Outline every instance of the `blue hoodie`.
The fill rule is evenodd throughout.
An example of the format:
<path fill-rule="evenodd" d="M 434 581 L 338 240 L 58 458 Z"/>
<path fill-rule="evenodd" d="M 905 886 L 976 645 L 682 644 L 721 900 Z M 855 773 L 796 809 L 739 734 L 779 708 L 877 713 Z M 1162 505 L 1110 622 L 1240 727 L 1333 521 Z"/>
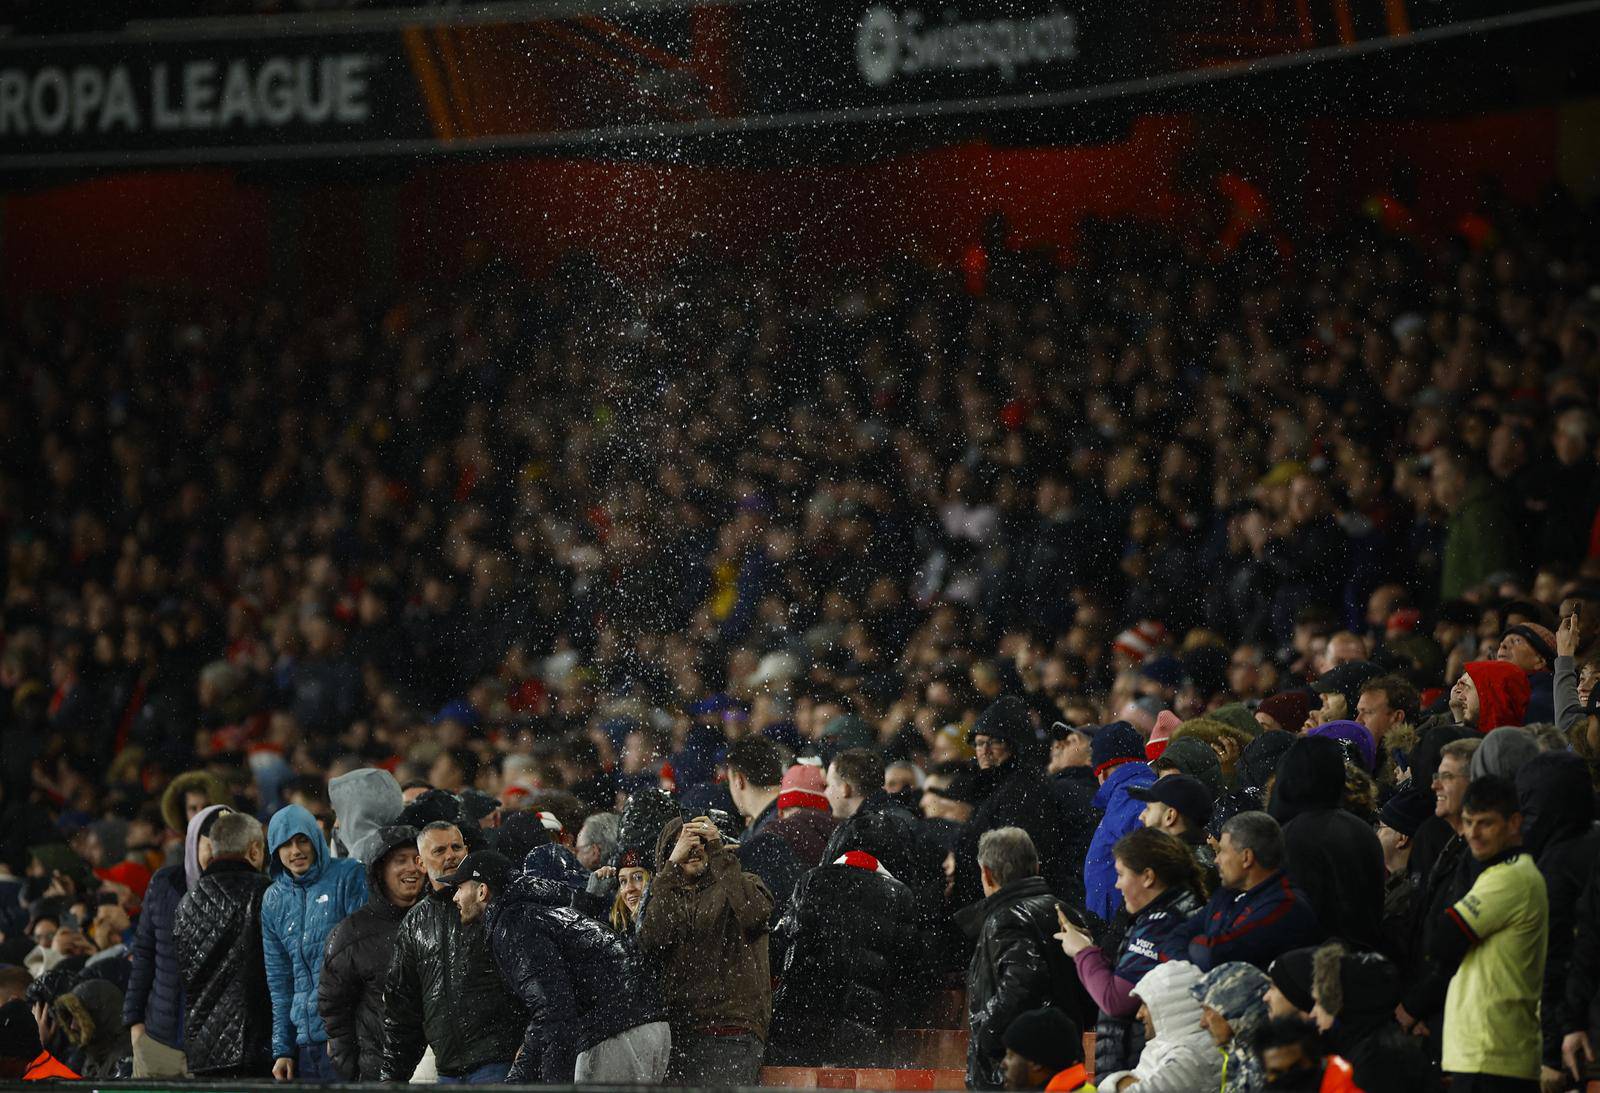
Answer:
<path fill-rule="evenodd" d="M 274 881 L 264 895 L 261 912 L 265 962 L 273 1014 L 272 1047 L 274 1058 L 296 1058 L 296 1046 L 324 1042 L 328 1037 L 318 1010 L 318 989 L 327 938 L 336 925 L 367 902 L 366 869 L 355 859 L 332 859 L 326 841 L 310 812 L 293 804 L 276 812 L 268 826 L 269 868 Z M 296 878 L 282 865 L 277 851 L 299 833 L 312 841 L 315 862 L 305 874 Z"/>
<path fill-rule="evenodd" d="M 1111 769 L 1093 799 L 1094 807 L 1103 811 L 1103 816 L 1093 835 L 1084 865 L 1084 875 L 1087 909 L 1108 923 L 1122 904 L 1122 896 L 1115 886 L 1114 845 L 1123 836 L 1139 827 L 1144 803 L 1128 796 L 1129 788 L 1152 784 L 1156 779 L 1155 773 L 1145 762 L 1124 762 Z"/>

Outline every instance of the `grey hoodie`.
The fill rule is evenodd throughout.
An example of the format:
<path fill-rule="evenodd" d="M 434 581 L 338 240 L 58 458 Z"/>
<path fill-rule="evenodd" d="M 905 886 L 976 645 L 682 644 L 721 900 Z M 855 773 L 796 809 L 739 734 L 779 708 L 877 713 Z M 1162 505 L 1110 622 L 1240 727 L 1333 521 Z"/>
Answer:
<path fill-rule="evenodd" d="M 361 768 L 336 777 L 329 782 L 329 799 L 335 814 L 335 825 L 332 852 L 334 857 L 352 857 L 370 865 L 369 856 L 377 847 L 379 830 L 395 823 L 404 807 L 403 795 L 397 780 L 387 771 L 377 768 Z"/>

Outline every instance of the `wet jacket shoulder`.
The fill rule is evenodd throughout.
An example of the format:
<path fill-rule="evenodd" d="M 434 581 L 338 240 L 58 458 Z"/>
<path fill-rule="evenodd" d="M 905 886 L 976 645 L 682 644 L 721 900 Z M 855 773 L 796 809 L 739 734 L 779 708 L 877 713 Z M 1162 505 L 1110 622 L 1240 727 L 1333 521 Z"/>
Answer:
<path fill-rule="evenodd" d="M 891 1030 L 904 1022 L 911 1007 L 925 993 L 937 950 L 933 936 L 919 924 L 914 897 L 906 886 L 892 877 L 850 865 L 826 864 L 804 875 L 774 934 L 776 990 L 769 1057 L 777 1065 L 882 1066 Z"/>
<path fill-rule="evenodd" d="M 415 844 L 415 830 L 408 827 L 391 827 L 380 831 L 367 867 L 368 901 L 337 925 L 328 936 L 318 991 L 318 1008 L 327 1036 L 327 1050 L 338 1073 L 347 1080 L 377 1081 L 381 1073 L 383 1042 L 384 985 L 394 947 L 394 938 L 406 911 L 390 902 L 384 893 L 381 872 L 387 854 L 398 846 Z"/>
<path fill-rule="evenodd" d="M 1014 758 L 995 768 L 979 771 L 975 789 L 978 799 L 972 818 L 966 826 L 957 850 L 957 903 L 980 892 L 977 858 L 978 842 L 984 833 L 1011 825 L 1027 831 L 1037 849 L 1042 873 L 1048 885 L 1075 904 L 1081 900 L 1076 861 L 1071 860 L 1066 848 L 1066 833 L 1055 794 L 1042 774 L 1023 760 Z"/>
<path fill-rule="evenodd" d="M 1249 890 L 1218 889 L 1204 908 L 1189 920 L 1189 928 L 1195 933 L 1189 947 L 1190 959 L 1202 972 L 1232 961 L 1248 963 L 1265 970 L 1274 958 L 1289 950 L 1319 942 L 1322 933 L 1316 914 L 1303 891 L 1294 885 L 1286 873 L 1280 870 Z"/>
<path fill-rule="evenodd" d="M 146 1034 L 161 1043 L 181 1050 L 183 1029 L 183 993 L 178 954 L 173 941 L 173 932 L 177 909 L 187 889 L 183 864 L 164 867 L 156 872 L 146 890 L 139 920 L 130 945 L 131 964 L 128 988 L 124 996 L 122 1020 L 124 1025 L 146 1024 Z"/>
<path fill-rule="evenodd" d="M 190 1071 L 197 1074 L 224 1068 L 266 1074 L 270 1071 L 272 1015 L 262 949 L 261 906 L 270 879 L 240 861 L 216 862 L 179 903 L 172 934 L 178 952 L 186 1002 L 184 1045 Z"/>
<path fill-rule="evenodd" d="M 866 798 L 856 815 L 840 823 L 830 837 L 822 855 L 822 862 L 834 862 L 849 849 L 868 849 L 892 875 L 910 888 L 921 916 L 929 922 L 943 915 L 945 877 L 943 867 L 945 852 L 915 816 L 901 808 L 888 794 L 879 791 Z M 866 847 L 863 827 L 882 828 L 881 845 Z"/>
<path fill-rule="evenodd" d="M 669 1020 L 675 1029 L 742 1028 L 765 1041 L 771 1018 L 771 989 L 768 949 L 769 923 L 775 901 L 760 878 L 743 870 L 737 858 L 723 846 L 711 853 L 703 875 L 693 879 L 668 858 L 683 823 L 675 818 L 664 827 L 657 844 L 657 859 L 661 864 L 641 905 L 636 936 L 641 953 L 659 966 Z"/>
<path fill-rule="evenodd" d="M 489 1063 L 511 1061 L 521 1043 L 527 1022 L 526 1008 L 505 987 L 495 969 L 483 923 L 462 924 L 450 891 L 431 891 L 406 913 L 398 928 L 384 991 L 384 1041 L 381 1081 L 408 1081 L 427 1047 L 432 1048 L 440 1075 L 458 1077 Z"/>
<path fill-rule="evenodd" d="M 973 1088 L 993 1089 L 1005 1087 L 1000 1067 L 1004 1052 L 1002 1037 L 1011 1020 L 1023 1011 L 1047 1004 L 1062 1006 L 1080 1025 L 1093 1018 L 1094 1008 L 1078 981 L 1073 963 L 1052 936 L 1060 930 L 1056 909 L 1065 905 L 1050 891 L 1043 878 L 1036 876 L 1009 883 L 982 901 L 959 912 L 957 922 L 977 940 L 967 976 L 969 1032 L 968 1079 Z"/>
<path fill-rule="evenodd" d="M 318 986 L 327 938 L 336 925 L 367 902 L 366 870 L 354 859 L 332 859 L 322 833 L 309 811 L 292 804 L 275 813 L 268 827 L 267 843 L 272 884 L 262 902 L 265 962 L 273 1010 L 273 1051 L 275 1058 L 294 1057 L 296 1046 L 325 1042 L 328 1037 L 318 1010 Z M 300 877 L 290 873 L 279 860 L 278 850 L 297 835 L 305 835 L 311 842 L 314 858 L 312 867 Z"/>
<path fill-rule="evenodd" d="M 662 1009 L 627 949 L 607 926 L 570 906 L 570 891 L 559 882 L 524 873 L 513 878 L 502 893 L 492 898 L 485 921 L 494 962 L 503 982 L 522 1001 L 529 1015 L 520 1054 L 509 1080 L 571 1083 L 577 1056 L 602 1041 L 641 1024 L 662 1019 Z"/>
<path fill-rule="evenodd" d="M 1156 780 L 1155 772 L 1144 762 L 1127 762 L 1111 769 L 1096 793 L 1093 803 L 1103 814 L 1092 840 L 1084 864 L 1085 907 L 1092 914 L 1108 922 L 1123 902 L 1115 887 L 1115 871 L 1112 850 L 1117 840 L 1139 826 L 1143 803 L 1130 797 L 1128 792 L 1132 787 L 1148 785 Z"/>

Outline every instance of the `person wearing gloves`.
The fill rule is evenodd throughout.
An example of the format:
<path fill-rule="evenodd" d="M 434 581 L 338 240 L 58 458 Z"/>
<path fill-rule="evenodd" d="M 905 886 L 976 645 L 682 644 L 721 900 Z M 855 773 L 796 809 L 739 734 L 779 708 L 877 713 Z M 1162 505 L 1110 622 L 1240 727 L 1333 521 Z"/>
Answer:
<path fill-rule="evenodd" d="M 353 858 L 365 864 L 371 861 L 382 829 L 394 824 L 405 806 L 399 783 L 389 771 L 377 768 L 360 768 L 331 779 L 328 784 L 328 796 L 334 815 L 333 856 Z"/>
<path fill-rule="evenodd" d="M 1212 969 L 1189 989 L 1202 1008 L 1201 1019 L 1203 1026 L 1222 1055 L 1220 1093 L 1259 1093 L 1266 1088 L 1263 1068 L 1252 1044 L 1256 1032 L 1268 1018 L 1266 995 L 1271 983 L 1266 974 L 1255 966 L 1239 962 L 1229 962 Z"/>
<path fill-rule="evenodd" d="M 261 914 L 265 965 L 272 1004 L 273 1075 L 277 1080 L 331 1081 L 337 1077 L 327 1053 L 327 1033 L 318 1009 L 318 985 L 323 969 L 326 942 L 333 928 L 367 901 L 366 871 L 358 860 L 332 859 L 318 823 L 306 809 L 292 804 L 274 814 L 268 828 L 269 866 L 272 884 L 263 897 Z"/>
<path fill-rule="evenodd" d="M 1097 1087 L 1114 1093 L 1134 1087 L 1140 1093 L 1183 1093 L 1220 1088 L 1224 1058 L 1201 1021 L 1202 1007 L 1192 992 L 1202 976 L 1197 967 L 1185 961 L 1175 961 L 1154 966 L 1135 986 L 1131 994 L 1140 1002 L 1139 1013 L 1146 1030 L 1144 1045 L 1136 1066 L 1129 1070 L 1097 1074 Z"/>

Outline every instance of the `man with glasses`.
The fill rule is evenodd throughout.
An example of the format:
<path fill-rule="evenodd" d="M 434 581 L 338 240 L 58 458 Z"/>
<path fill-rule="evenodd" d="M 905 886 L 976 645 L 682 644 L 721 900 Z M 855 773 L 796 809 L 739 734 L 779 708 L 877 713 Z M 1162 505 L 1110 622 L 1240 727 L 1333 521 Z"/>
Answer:
<path fill-rule="evenodd" d="M 1471 859 L 1463 833 L 1462 807 L 1468 785 L 1470 760 L 1482 741 L 1478 738 L 1466 738 L 1444 744 L 1431 786 L 1435 799 L 1435 815 L 1445 822 L 1453 833 L 1436 860 L 1416 901 L 1416 914 L 1412 921 L 1413 959 L 1404 980 L 1408 984 L 1395 1015 L 1403 1028 L 1436 1038 L 1442 1027 L 1442 1018 L 1451 969 L 1441 968 L 1430 954 L 1437 949 L 1434 936 L 1443 921 L 1444 911 L 1465 896 L 1471 884 Z"/>

